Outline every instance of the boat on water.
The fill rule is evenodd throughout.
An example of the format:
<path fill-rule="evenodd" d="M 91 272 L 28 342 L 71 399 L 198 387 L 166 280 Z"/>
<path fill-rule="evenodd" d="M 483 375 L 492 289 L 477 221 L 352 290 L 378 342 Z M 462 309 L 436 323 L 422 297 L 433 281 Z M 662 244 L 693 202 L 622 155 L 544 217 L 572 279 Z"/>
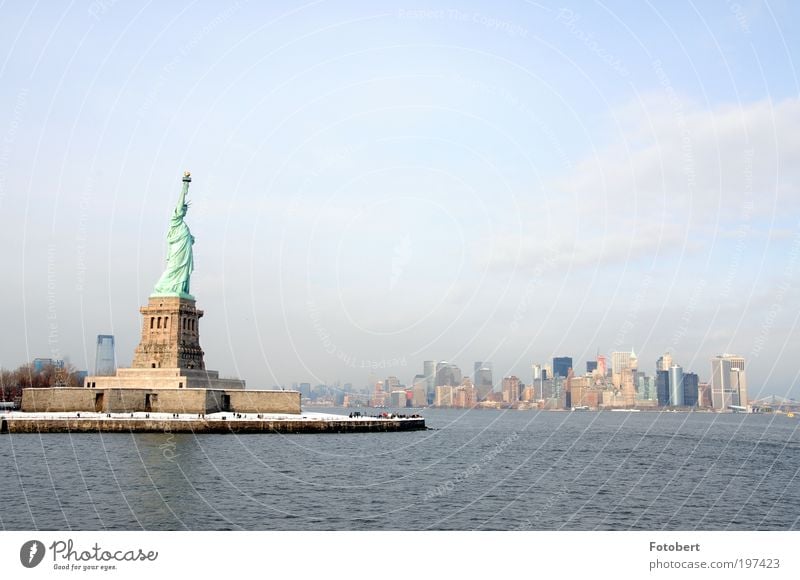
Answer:
<path fill-rule="evenodd" d="M 641 410 L 639 409 L 623 409 L 615 408 L 610 410 L 613 412 L 641 412 Z"/>
<path fill-rule="evenodd" d="M 582 405 L 584 406 L 576 406 L 572 407 L 571 411 L 589 411 L 590 409 L 591 408 L 587 405 Z"/>

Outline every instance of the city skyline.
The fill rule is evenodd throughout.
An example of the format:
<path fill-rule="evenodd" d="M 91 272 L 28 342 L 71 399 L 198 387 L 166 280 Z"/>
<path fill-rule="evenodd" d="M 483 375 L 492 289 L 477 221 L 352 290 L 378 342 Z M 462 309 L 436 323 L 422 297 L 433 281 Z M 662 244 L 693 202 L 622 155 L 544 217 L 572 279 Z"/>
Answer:
<path fill-rule="evenodd" d="M 2 254 L 0 365 L 8 369 L 36 358 L 70 359 L 78 368 L 93 369 L 97 334 L 115 335 L 118 366 L 130 364 L 139 322 L 134 314 L 159 278 L 164 254 L 165 212 L 177 191 L 172 182 L 188 168 L 195 177 L 189 225 L 198 239 L 192 291 L 210 314 L 202 321 L 210 365 L 260 388 L 302 380 L 362 382 L 371 369 L 406 369 L 409 382 L 425 359 L 495 362 L 494 374 L 527 377 L 530 364 L 566 354 L 581 366 L 601 349 L 607 354 L 632 348 L 647 366 L 667 349 L 705 378 L 709 358 L 730 351 L 747 358 L 750 391 L 800 397 L 794 352 L 800 352 L 800 295 L 793 291 L 800 276 L 800 83 L 794 71 L 800 6 L 708 5 L 690 11 L 680 6 L 545 5 L 434 4 L 419 10 L 391 2 L 367 9 L 359 3 L 298 7 L 253 4 L 137 7 L 117 2 L 100 6 L 7 6 L 0 27 L 0 45 L 7 56 L 0 68 L 0 230 Z M 180 23 L 182 34 L 165 34 L 167 23 Z"/>

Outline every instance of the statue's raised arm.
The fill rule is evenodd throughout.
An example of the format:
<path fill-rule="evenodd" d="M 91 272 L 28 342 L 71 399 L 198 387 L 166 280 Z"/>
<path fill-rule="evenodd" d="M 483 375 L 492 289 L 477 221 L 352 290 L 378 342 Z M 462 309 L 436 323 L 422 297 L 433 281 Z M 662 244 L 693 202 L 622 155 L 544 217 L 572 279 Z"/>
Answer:
<path fill-rule="evenodd" d="M 182 187 L 175 210 L 175 215 L 180 215 L 183 217 L 185 216 L 188 210 L 188 205 L 186 202 L 186 197 L 188 193 L 189 184 L 191 181 L 191 175 L 189 171 L 185 171 L 184 174 Z"/>
<path fill-rule="evenodd" d="M 183 178 L 182 188 L 170 224 L 167 236 L 168 250 L 166 268 L 156 285 L 152 296 L 176 296 L 184 298 L 194 299 L 190 292 L 190 277 L 193 270 L 193 246 L 194 238 L 184 220 L 188 210 L 187 196 L 191 175 L 187 170 Z"/>

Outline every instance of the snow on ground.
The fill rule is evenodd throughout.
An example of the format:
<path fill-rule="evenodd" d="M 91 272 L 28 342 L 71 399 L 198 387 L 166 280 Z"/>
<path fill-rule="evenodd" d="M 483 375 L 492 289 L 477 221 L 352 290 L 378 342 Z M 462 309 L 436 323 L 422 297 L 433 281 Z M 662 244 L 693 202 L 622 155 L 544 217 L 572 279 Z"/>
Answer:
<path fill-rule="evenodd" d="M 243 413 L 221 412 L 202 415 L 187 413 L 174 414 L 170 413 L 140 412 L 126 413 L 68 412 L 49 412 L 31 413 L 19 411 L 7 411 L 0 413 L 0 417 L 11 419 L 75 419 L 79 417 L 83 419 L 126 419 L 194 420 L 201 418 L 208 420 L 222 420 L 233 421 L 260 420 L 327 421 L 373 421 L 386 420 L 379 417 L 350 417 L 346 415 L 312 412 L 304 412 L 300 414 L 274 413 Z"/>

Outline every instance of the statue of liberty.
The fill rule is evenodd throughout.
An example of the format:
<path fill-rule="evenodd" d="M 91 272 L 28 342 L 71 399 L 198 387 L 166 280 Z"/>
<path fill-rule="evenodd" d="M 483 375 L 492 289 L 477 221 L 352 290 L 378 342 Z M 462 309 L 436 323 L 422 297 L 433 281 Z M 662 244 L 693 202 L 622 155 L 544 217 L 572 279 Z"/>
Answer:
<path fill-rule="evenodd" d="M 170 221 L 170 227 L 167 235 L 168 251 L 166 268 L 155 286 L 152 296 L 176 296 L 193 300 L 194 298 L 190 293 L 190 277 L 194 268 L 192 247 L 195 240 L 184 220 L 189 206 L 186 198 L 191 177 L 188 171 L 184 173 L 182 189 L 176 206 Z"/>

